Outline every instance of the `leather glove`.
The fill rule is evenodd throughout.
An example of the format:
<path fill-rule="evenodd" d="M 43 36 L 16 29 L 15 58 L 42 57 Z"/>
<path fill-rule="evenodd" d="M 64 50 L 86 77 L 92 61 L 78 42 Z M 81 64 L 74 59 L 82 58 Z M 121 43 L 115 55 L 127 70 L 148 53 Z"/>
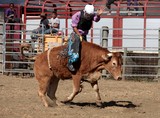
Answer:
<path fill-rule="evenodd" d="M 81 43 L 83 39 L 81 35 L 80 38 Z"/>

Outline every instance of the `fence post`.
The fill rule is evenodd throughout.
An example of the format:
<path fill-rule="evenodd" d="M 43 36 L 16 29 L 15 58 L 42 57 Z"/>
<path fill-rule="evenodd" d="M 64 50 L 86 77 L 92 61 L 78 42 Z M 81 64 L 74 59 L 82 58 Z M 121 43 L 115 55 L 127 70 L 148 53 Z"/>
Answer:
<path fill-rule="evenodd" d="M 108 46 L 108 38 L 109 28 L 106 26 L 102 26 L 102 47 L 107 48 Z"/>
<path fill-rule="evenodd" d="M 158 44 L 159 42 L 158 47 L 158 66 L 160 66 L 160 27 L 158 31 L 159 33 L 159 35 Z M 158 79 L 158 82 L 160 82 L 160 77 L 159 79 L 160 71 L 160 67 L 158 67 L 157 76 L 156 78 Z"/>
<path fill-rule="evenodd" d="M 127 48 L 124 48 L 123 60 L 122 73 L 122 80 L 125 80 L 125 72 L 126 60 L 127 52 Z"/>
<path fill-rule="evenodd" d="M 103 48 L 107 48 L 108 46 L 108 38 L 109 28 L 106 26 L 102 26 L 102 46 Z M 104 78 L 108 75 L 105 74 L 107 73 L 106 70 L 102 70 L 102 78 Z"/>
<path fill-rule="evenodd" d="M 4 31 L 3 29 L 4 25 L 3 27 L 3 22 L 0 22 L 0 73 L 1 71 L 3 75 L 3 37 Z M 1 19 L 0 18 L 0 20 L 1 20 Z"/>

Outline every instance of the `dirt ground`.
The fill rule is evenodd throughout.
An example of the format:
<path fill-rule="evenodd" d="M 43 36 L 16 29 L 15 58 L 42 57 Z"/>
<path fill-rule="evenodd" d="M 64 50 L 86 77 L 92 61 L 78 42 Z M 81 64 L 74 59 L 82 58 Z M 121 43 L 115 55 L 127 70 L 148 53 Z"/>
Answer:
<path fill-rule="evenodd" d="M 125 81 L 121 81 L 109 80 L 103 79 L 99 80 L 100 91 L 103 103 L 104 108 L 96 107 L 95 102 L 95 94 L 91 87 L 88 83 L 83 83 L 84 87 L 81 93 L 75 98 L 71 104 L 64 105 L 60 106 L 45 108 L 42 103 L 37 94 L 38 82 L 33 78 L 16 78 L 18 77 L 0 75 L 0 118 L 160 118 L 160 83 L 156 82 L 143 82 Z M 66 80 L 64 81 L 60 81 L 58 89 L 56 95 L 59 100 L 65 99 L 72 91 L 72 80 Z"/>

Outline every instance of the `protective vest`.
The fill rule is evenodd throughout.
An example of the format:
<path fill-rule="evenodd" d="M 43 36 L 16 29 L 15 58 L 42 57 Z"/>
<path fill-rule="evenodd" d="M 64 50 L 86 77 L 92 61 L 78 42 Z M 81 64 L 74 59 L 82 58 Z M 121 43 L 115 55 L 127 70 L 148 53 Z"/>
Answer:
<path fill-rule="evenodd" d="M 82 9 L 79 22 L 77 28 L 83 30 L 83 31 L 88 30 L 92 27 L 92 23 L 94 16 L 89 20 L 86 19 L 84 15 L 84 11 Z"/>

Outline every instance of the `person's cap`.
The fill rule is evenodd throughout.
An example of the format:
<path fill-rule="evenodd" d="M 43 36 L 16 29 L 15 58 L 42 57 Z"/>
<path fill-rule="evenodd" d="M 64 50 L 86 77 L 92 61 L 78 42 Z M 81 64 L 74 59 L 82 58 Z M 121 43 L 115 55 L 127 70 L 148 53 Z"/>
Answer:
<path fill-rule="evenodd" d="M 47 15 L 45 13 L 41 13 L 40 15 L 41 17 L 45 17 Z"/>
<path fill-rule="evenodd" d="M 86 5 L 84 9 L 85 12 L 89 14 L 93 14 L 94 12 L 94 6 L 92 5 Z"/>

